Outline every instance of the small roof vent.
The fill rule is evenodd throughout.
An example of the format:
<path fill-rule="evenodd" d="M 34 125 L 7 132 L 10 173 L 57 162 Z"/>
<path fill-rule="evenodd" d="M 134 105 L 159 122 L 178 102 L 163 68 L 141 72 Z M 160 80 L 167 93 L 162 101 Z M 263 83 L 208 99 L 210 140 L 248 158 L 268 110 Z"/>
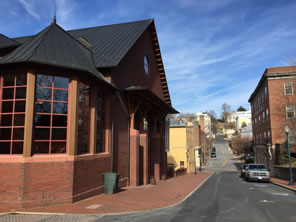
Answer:
<path fill-rule="evenodd" d="M 89 48 L 93 47 L 92 46 L 87 40 L 82 37 L 80 37 L 79 36 L 78 41 L 86 47 Z"/>

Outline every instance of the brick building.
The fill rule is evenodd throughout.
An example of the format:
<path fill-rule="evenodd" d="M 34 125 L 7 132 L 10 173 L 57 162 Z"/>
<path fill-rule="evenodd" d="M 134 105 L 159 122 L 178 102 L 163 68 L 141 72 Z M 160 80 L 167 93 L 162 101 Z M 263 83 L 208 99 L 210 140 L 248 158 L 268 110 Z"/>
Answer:
<path fill-rule="evenodd" d="M 286 136 L 284 128 L 287 124 L 291 130 L 290 134 L 291 152 L 296 153 L 296 150 L 294 145 L 295 141 L 296 124 L 295 113 L 296 97 L 295 93 L 296 79 L 296 66 L 290 66 L 288 67 L 281 67 L 267 68 L 263 74 L 256 88 L 249 99 L 251 106 L 252 118 L 253 134 L 256 162 L 263 163 L 270 168 L 272 167 L 276 160 L 275 155 L 278 151 L 285 152 L 285 146 Z M 276 147 L 281 149 L 276 152 Z"/>
<path fill-rule="evenodd" d="M 168 113 L 177 113 L 172 107 L 156 31 L 154 19 L 76 30 L 64 31 L 55 21 L 36 35 L 11 39 L 0 34 L 0 107 L 0 204 L 15 208 L 19 208 L 77 201 L 103 192 L 103 172 L 116 172 L 120 174 L 119 186 L 136 186 L 149 183 L 150 179 L 159 180 L 166 177 L 167 156 L 165 150 L 165 118 Z"/>

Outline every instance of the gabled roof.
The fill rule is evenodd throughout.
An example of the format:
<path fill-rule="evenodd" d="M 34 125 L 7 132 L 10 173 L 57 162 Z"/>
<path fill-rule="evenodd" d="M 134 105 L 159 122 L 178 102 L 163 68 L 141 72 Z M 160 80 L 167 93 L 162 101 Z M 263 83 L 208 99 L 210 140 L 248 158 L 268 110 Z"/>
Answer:
<path fill-rule="evenodd" d="M 89 48 L 93 51 L 95 66 L 98 68 L 104 68 L 117 66 L 119 63 L 129 50 L 152 22 L 153 22 L 153 19 L 146 20 L 103 26 L 72 30 L 66 31 L 77 40 L 80 36 L 85 40 L 90 43 L 91 47 Z M 27 37 L 15 38 L 14 40 L 18 41 L 21 44 L 27 41 L 33 37 L 28 35 Z"/>
<path fill-rule="evenodd" d="M 0 48 L 4 48 L 15 47 L 19 45 L 19 43 L 14 40 L 11 39 L 4 35 L 0 33 Z"/>
<path fill-rule="evenodd" d="M 80 39 L 82 43 L 92 50 L 93 53 L 95 66 L 99 69 L 102 68 L 109 68 L 116 67 L 144 32 L 145 30 L 149 30 L 152 42 L 158 70 L 160 75 L 160 79 L 166 103 L 171 104 L 170 96 L 161 55 L 158 39 L 153 18 L 139 21 L 103 26 L 73 30 L 66 31 L 73 37 L 78 40 Z M 23 44 L 29 41 L 34 37 L 32 36 L 28 36 L 24 37 L 14 38 L 14 40 L 21 44 Z"/>
<path fill-rule="evenodd" d="M 53 23 L 33 37 L 22 45 L 17 48 L 9 54 L 1 59 L 0 60 L 0 64 L 8 64 L 25 62 L 29 62 L 49 65 L 78 70 L 87 72 L 102 80 L 106 81 L 102 74 L 98 72 L 93 62 L 93 58 L 92 51 L 88 49 L 66 32 L 60 27 L 57 24 Z"/>

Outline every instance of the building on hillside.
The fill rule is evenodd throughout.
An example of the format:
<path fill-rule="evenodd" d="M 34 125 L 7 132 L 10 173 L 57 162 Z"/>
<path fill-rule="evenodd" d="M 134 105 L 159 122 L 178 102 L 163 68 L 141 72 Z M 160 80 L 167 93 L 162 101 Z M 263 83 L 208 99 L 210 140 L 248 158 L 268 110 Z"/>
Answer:
<path fill-rule="evenodd" d="M 251 116 L 251 110 L 247 110 L 249 111 L 239 111 L 235 112 L 235 116 L 236 130 L 239 131 L 244 127 L 251 125 L 252 125 Z"/>
<path fill-rule="evenodd" d="M 186 169 L 188 174 L 194 172 L 201 164 L 206 164 L 208 160 L 209 156 L 209 150 L 208 139 L 205 132 L 202 130 L 203 126 L 196 124 L 185 124 L 181 122 L 177 122 L 174 120 L 170 122 L 169 135 L 169 146 L 170 146 L 168 154 L 168 164 L 174 167 L 175 172 L 179 170 Z M 201 149 L 200 157 L 195 156 L 194 149 Z"/>
<path fill-rule="evenodd" d="M 263 74 L 256 88 L 249 99 L 251 105 L 253 133 L 254 146 L 256 162 L 266 164 L 270 169 L 273 162 L 274 165 L 276 159 L 275 154 L 279 152 L 275 148 L 281 146 L 280 152 L 285 152 L 285 146 L 286 136 L 284 128 L 287 126 L 291 129 L 289 140 L 290 138 L 292 156 L 296 154 L 295 144 L 296 126 L 295 112 L 296 98 L 295 92 L 296 80 L 296 66 L 291 66 L 287 67 L 281 67 L 267 68 Z"/>
<path fill-rule="evenodd" d="M 17 208 L 72 202 L 103 193 L 104 188 L 103 173 L 108 172 L 120 173 L 119 186 L 135 186 L 166 178 L 167 161 L 165 130 L 167 114 L 178 112 L 172 107 L 154 21 L 154 19 L 67 31 L 56 24 L 55 20 L 47 27 L 36 35 L 10 39 L 0 34 L 0 98 L 0 204 Z"/>
<path fill-rule="evenodd" d="M 204 125 L 204 131 L 207 135 L 208 137 L 212 136 L 211 125 L 211 119 L 210 115 L 209 115 L 205 112 L 200 112 L 196 113 L 197 117 L 197 121 L 201 124 L 199 125 Z M 203 124 L 201 123 L 203 120 Z"/>
<path fill-rule="evenodd" d="M 241 138 L 250 138 L 252 141 L 253 136 L 253 132 L 252 125 L 248 125 L 245 127 L 241 128 L 239 134 Z"/>
<path fill-rule="evenodd" d="M 253 124 L 252 123 L 251 120 L 251 110 L 247 110 L 249 111 L 241 111 L 231 112 L 228 117 L 226 122 L 229 123 L 235 123 L 235 128 L 238 132 L 242 127 Z"/>

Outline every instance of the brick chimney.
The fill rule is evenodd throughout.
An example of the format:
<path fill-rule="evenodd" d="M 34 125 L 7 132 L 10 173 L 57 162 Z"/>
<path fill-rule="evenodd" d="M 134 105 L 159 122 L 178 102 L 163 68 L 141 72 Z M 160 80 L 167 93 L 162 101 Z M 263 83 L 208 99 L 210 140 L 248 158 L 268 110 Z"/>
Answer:
<path fill-rule="evenodd" d="M 205 128 L 204 119 L 204 115 L 200 115 L 200 129 L 204 132 L 205 132 Z"/>

